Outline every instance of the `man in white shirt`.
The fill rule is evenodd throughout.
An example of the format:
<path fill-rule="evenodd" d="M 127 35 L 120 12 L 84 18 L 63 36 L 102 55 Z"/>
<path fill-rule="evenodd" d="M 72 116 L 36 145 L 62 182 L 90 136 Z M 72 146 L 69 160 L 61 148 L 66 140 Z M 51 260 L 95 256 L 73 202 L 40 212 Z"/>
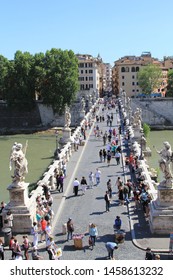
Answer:
<path fill-rule="evenodd" d="M 96 181 L 96 185 L 97 187 L 100 182 L 101 175 L 101 171 L 97 168 L 95 174 Z"/>
<path fill-rule="evenodd" d="M 78 194 L 78 192 L 80 183 L 77 179 L 76 177 L 73 183 L 73 191 L 76 197 Z"/>

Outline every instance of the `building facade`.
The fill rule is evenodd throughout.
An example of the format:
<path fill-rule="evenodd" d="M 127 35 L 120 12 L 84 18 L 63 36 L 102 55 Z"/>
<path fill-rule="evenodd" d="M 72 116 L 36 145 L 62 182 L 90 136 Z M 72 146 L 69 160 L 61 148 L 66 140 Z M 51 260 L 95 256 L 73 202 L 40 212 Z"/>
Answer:
<path fill-rule="evenodd" d="M 102 60 L 99 55 L 96 59 L 92 56 L 87 54 L 78 54 L 75 56 L 77 56 L 79 63 L 79 79 L 78 77 L 79 83 L 79 90 L 82 91 L 90 91 L 88 90 L 94 91 L 98 91 L 100 94 L 102 90 L 102 70 L 101 66 L 102 64 Z"/>
<path fill-rule="evenodd" d="M 165 96 L 167 83 L 167 74 L 169 69 L 172 69 L 173 65 L 173 59 L 169 58 L 165 58 L 162 62 L 157 59 L 152 57 L 150 52 L 145 52 L 140 56 L 125 56 L 114 62 L 114 65 L 112 69 L 113 89 L 113 94 L 118 95 L 121 90 L 125 91 L 127 95 L 127 96 L 131 97 L 134 96 L 134 97 L 141 93 L 142 93 L 141 88 L 140 88 L 138 83 L 137 74 L 141 67 L 143 67 L 151 63 L 152 64 L 158 65 L 162 70 L 162 79 L 160 82 L 160 88 L 156 89 L 155 92 L 159 92 L 164 96 Z"/>

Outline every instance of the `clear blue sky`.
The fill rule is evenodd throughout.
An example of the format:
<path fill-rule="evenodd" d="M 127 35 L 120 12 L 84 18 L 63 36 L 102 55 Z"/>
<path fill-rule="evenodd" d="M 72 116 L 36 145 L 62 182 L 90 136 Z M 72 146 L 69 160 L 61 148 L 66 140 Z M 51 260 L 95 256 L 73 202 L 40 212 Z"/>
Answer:
<path fill-rule="evenodd" d="M 19 50 L 23 52 L 27 51 L 33 54 L 41 52 L 44 53 L 52 48 L 71 49 L 75 53 L 90 54 L 94 56 L 100 54 L 104 62 L 108 62 L 112 64 L 116 60 L 125 55 L 140 55 L 144 51 L 150 51 L 153 57 L 161 59 L 165 56 L 173 56 L 173 1 L 171 0 L 83 0 L 0 0 L 0 54 L 9 59 L 13 59 L 16 51 Z"/>

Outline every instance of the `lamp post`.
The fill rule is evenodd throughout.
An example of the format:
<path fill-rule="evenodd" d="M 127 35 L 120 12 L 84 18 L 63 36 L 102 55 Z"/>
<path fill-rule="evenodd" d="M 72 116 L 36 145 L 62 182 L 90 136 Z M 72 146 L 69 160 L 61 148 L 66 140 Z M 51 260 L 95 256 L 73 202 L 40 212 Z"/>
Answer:
<path fill-rule="evenodd" d="M 56 140 L 56 148 L 54 154 L 55 159 L 57 159 L 58 161 L 59 157 L 59 151 L 60 153 L 59 147 L 58 138 L 59 132 L 58 134 L 58 130 L 56 127 L 54 128 Z"/>

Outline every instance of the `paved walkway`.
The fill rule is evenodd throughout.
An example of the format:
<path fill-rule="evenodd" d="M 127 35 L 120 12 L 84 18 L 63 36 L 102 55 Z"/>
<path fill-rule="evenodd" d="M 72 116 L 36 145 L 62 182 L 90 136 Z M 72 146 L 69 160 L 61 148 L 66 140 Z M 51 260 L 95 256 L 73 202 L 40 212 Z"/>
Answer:
<path fill-rule="evenodd" d="M 169 236 L 159 237 L 151 235 L 148 223 L 145 218 L 142 211 L 134 212 L 133 200 L 129 206 L 119 206 L 117 194 L 117 189 L 114 184 L 119 175 L 124 181 L 131 176 L 129 173 L 124 174 L 124 170 L 122 163 L 117 166 L 114 157 L 111 161 L 111 165 L 108 167 L 106 162 L 100 162 L 99 157 L 99 150 L 103 148 L 103 140 L 95 138 L 92 126 L 91 130 L 87 130 L 87 138 L 85 146 L 80 146 L 78 151 L 73 153 L 67 165 L 67 177 L 64 186 L 64 193 L 62 194 L 55 191 L 52 193 L 53 197 L 53 209 L 55 214 L 52 229 L 56 244 L 62 248 L 63 252 L 62 260 L 85 260 L 90 259 L 97 260 L 106 259 L 107 255 L 105 244 L 108 241 L 115 241 L 113 226 L 115 217 L 118 215 L 122 218 L 122 227 L 126 234 L 124 243 L 119 244 L 119 248 L 115 253 L 115 258 L 121 260 L 133 260 L 131 259 L 141 260 L 145 258 L 145 249 L 150 246 L 154 252 L 160 252 L 162 259 L 173 259 L 169 252 Z M 83 175 L 88 180 L 89 171 L 95 172 L 97 167 L 102 171 L 101 179 L 101 183 L 92 189 L 87 189 L 84 196 L 80 189 L 78 197 L 74 197 L 72 184 L 76 176 L 80 181 Z M 75 233 L 84 234 L 83 243 L 83 250 L 78 250 L 75 249 L 73 240 L 67 241 L 66 236 L 62 234 L 62 225 L 67 221 L 70 216 L 74 220 Z M 88 247 L 88 236 L 86 233 L 88 230 L 88 225 L 92 222 L 96 223 L 99 234 L 93 251 Z M 111 211 L 107 213 L 105 207 L 104 195 L 107 188 L 105 183 L 111 178 L 113 189 L 113 196 L 111 206 Z M 45 250 L 45 243 L 39 245 L 40 254 L 47 260 L 49 256 Z M 108 128 L 105 122 L 96 123 L 104 133 Z M 114 109 L 114 115 L 113 126 L 118 132 L 117 117 Z M 17 235 L 20 244 L 22 241 L 22 235 Z M 10 253 L 6 252 L 6 258 L 9 259 Z M 123 152 L 125 152 L 123 140 L 122 138 L 122 144 Z M 32 235 L 28 237 L 32 242 Z"/>

